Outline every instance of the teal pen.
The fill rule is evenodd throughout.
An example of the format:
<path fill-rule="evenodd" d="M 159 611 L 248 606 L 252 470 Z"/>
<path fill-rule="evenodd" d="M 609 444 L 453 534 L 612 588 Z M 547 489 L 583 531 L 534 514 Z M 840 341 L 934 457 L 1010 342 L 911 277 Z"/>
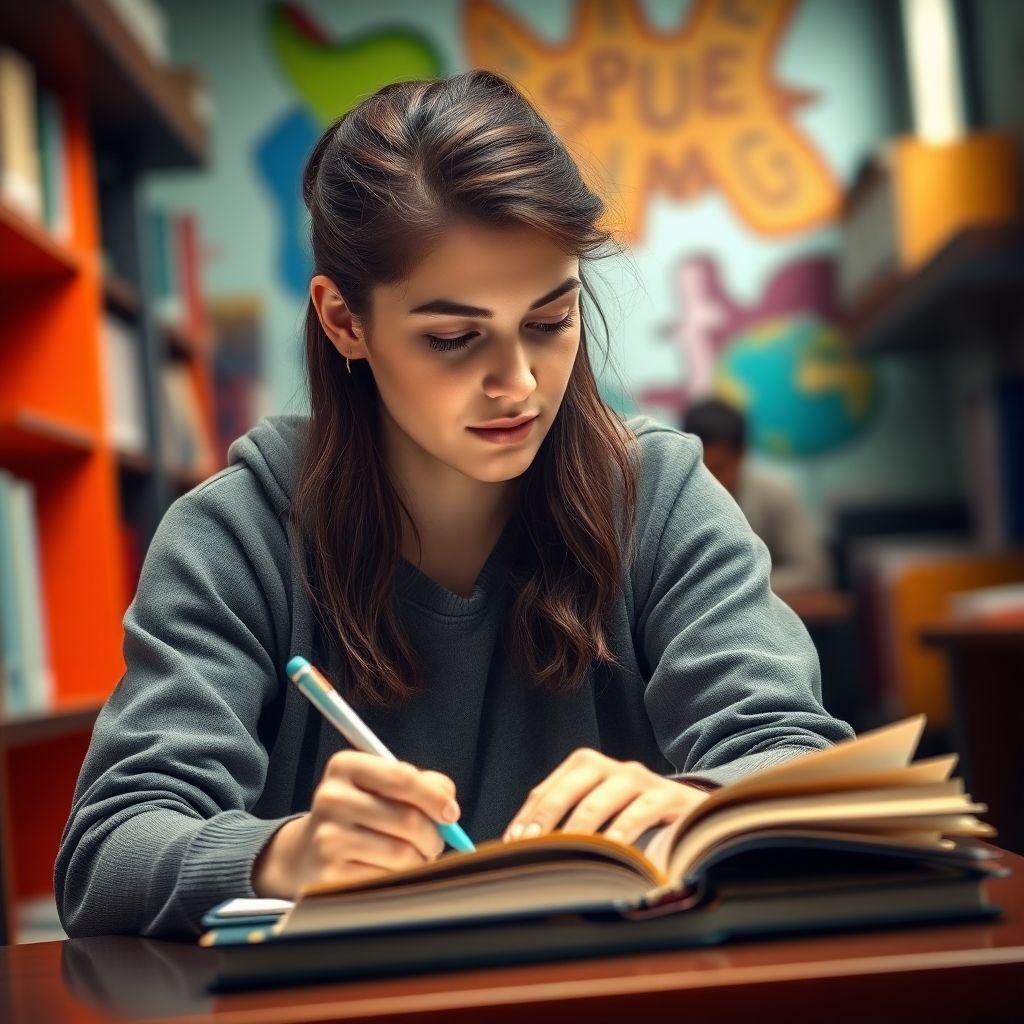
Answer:
<path fill-rule="evenodd" d="M 390 761 L 398 760 L 369 728 L 319 671 L 301 656 L 295 656 L 288 663 L 286 670 L 289 677 L 313 704 L 345 737 L 356 749 L 379 756 Z M 436 823 L 437 829 L 448 844 L 457 850 L 464 852 L 472 852 L 477 848 L 458 824 Z"/>

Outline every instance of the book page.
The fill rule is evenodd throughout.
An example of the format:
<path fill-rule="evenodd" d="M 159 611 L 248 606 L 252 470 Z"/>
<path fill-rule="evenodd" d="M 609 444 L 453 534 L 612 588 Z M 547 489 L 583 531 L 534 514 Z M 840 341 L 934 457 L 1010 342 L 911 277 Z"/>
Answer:
<path fill-rule="evenodd" d="M 926 715 L 920 714 L 861 734 L 824 749 L 796 756 L 782 763 L 771 766 L 711 792 L 706 800 L 676 822 L 667 836 L 659 841 L 653 853 L 661 858 L 677 842 L 682 833 L 695 822 L 723 805 L 772 793 L 806 790 L 826 791 L 852 788 L 843 782 L 851 777 L 895 771 L 906 768 L 910 764 L 924 728 Z"/>
<path fill-rule="evenodd" d="M 774 774 L 762 773 L 744 780 L 741 789 L 739 784 L 713 791 L 707 799 L 685 817 L 664 827 L 656 833 L 645 848 L 646 857 L 667 872 L 673 847 L 685 831 L 720 808 L 777 797 L 845 791 L 894 788 L 948 781 L 959 756 L 954 753 L 925 759 L 902 768 L 884 771 L 850 775 L 838 780 L 834 777 L 819 778 L 811 777 L 795 782 L 779 781 Z"/>
<path fill-rule="evenodd" d="M 522 868 L 538 863 L 549 865 L 562 861 L 576 863 L 590 859 L 624 867 L 652 886 L 666 881 L 662 871 L 642 852 L 633 846 L 615 842 L 600 834 L 555 832 L 546 835 L 509 841 L 491 840 L 479 844 L 474 852 L 450 852 L 434 861 L 411 868 L 344 884 L 330 883 L 314 883 L 302 888 L 299 901 L 344 893 L 367 891 L 382 892 L 387 889 L 427 883 L 450 877 L 469 881 L 474 875 L 487 873 L 500 868 Z"/>
<path fill-rule="evenodd" d="M 878 791 L 863 790 L 854 792 L 768 800 L 726 808 L 701 822 L 682 836 L 672 854 L 669 873 L 675 882 L 680 882 L 706 851 L 730 836 L 765 828 L 792 827 L 826 828 L 830 825 L 847 831 L 874 830 L 885 832 L 910 828 L 948 830 L 957 834 L 992 835 L 993 829 L 973 817 L 973 813 L 986 810 L 985 804 L 973 804 L 963 792 L 962 781 L 957 779 L 948 782 Z"/>

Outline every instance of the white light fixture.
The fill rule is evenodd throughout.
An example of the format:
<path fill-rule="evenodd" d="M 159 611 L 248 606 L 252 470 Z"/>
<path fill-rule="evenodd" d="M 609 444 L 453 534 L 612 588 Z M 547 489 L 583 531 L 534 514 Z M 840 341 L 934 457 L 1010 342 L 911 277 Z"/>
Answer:
<path fill-rule="evenodd" d="M 902 12 L 908 73 L 915 135 L 922 141 L 932 143 L 947 143 L 963 138 L 966 131 L 960 60 L 952 0 L 902 0 Z"/>

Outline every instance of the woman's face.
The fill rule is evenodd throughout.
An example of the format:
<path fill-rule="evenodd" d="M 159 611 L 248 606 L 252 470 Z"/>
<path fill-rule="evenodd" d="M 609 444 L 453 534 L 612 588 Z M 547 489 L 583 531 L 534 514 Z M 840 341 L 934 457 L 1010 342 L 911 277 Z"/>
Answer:
<path fill-rule="evenodd" d="M 427 456 L 477 481 L 495 482 L 514 479 L 529 467 L 558 412 L 579 347 L 579 263 L 534 229 L 460 224 L 453 226 L 402 285 L 375 287 L 372 299 L 372 334 L 364 351 L 379 390 L 383 428 L 390 451 L 402 458 Z M 496 419 L 517 418 L 525 414 L 536 415 L 523 437 L 499 444 L 473 429 Z"/>

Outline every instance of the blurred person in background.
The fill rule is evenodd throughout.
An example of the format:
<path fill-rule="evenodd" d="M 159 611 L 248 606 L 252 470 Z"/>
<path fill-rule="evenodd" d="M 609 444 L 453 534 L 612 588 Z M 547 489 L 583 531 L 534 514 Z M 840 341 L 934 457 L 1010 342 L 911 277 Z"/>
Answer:
<path fill-rule="evenodd" d="M 770 578 L 772 589 L 779 594 L 826 589 L 833 585 L 833 575 L 829 558 L 799 493 L 786 479 L 755 464 L 747 455 L 746 437 L 747 427 L 745 415 L 734 406 L 720 399 L 710 398 L 693 403 L 684 414 L 682 429 L 703 441 L 703 462 L 737 502 L 752 529 L 765 542 L 771 557 L 772 567 Z"/>

